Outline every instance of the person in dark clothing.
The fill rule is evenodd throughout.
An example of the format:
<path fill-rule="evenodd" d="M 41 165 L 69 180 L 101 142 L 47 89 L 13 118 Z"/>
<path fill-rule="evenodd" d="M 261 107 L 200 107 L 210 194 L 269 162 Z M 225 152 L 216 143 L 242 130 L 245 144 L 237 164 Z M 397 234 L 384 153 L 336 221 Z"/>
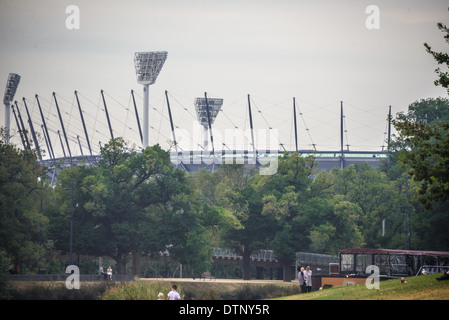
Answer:
<path fill-rule="evenodd" d="M 303 274 L 304 269 L 303 267 L 299 267 L 297 268 L 298 274 L 298 278 L 301 291 L 301 293 L 305 293 L 306 291 L 306 283 L 304 277 L 304 272 Z"/>
<path fill-rule="evenodd" d="M 449 271 L 448 271 L 441 276 L 436 278 L 436 280 L 440 281 L 443 280 L 449 280 Z"/>

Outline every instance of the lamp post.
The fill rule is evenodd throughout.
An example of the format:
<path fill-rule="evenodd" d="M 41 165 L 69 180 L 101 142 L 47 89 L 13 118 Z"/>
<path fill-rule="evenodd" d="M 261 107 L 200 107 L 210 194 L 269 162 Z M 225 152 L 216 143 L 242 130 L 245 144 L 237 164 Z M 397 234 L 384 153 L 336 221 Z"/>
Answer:
<path fill-rule="evenodd" d="M 9 144 L 10 134 L 10 105 L 14 98 L 21 77 L 17 74 L 13 73 L 10 73 L 8 77 L 3 102 L 5 106 L 5 120 L 6 140 L 6 144 Z"/>
<path fill-rule="evenodd" d="M 162 51 L 157 52 L 136 52 L 134 58 L 134 62 L 136 71 L 137 81 L 138 83 L 143 85 L 143 149 L 147 148 L 149 144 L 149 85 L 154 84 L 162 68 L 167 57 L 168 52 Z"/>
<path fill-rule="evenodd" d="M 400 206 L 401 212 L 405 213 L 404 214 L 405 226 L 404 234 L 405 232 L 405 250 L 408 250 L 409 245 L 408 240 L 409 234 L 407 218 L 408 218 L 407 211 L 408 206 Z"/>

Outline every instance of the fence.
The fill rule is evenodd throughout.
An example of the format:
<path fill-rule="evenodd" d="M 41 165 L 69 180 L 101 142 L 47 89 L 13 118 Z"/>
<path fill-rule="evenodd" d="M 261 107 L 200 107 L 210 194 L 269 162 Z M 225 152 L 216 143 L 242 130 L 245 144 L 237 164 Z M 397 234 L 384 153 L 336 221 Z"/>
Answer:
<path fill-rule="evenodd" d="M 421 274 L 432 274 L 436 273 L 445 272 L 449 271 L 449 266 L 445 266 L 427 265 L 422 265 L 416 275 L 417 276 Z"/>

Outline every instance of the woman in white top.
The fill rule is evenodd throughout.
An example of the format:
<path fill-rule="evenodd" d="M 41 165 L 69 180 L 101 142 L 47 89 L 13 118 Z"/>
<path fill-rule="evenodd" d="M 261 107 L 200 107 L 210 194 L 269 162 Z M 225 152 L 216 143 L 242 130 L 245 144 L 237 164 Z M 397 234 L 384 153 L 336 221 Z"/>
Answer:
<path fill-rule="evenodd" d="M 306 292 L 311 292 L 312 286 L 312 270 L 310 270 L 310 266 L 308 265 L 307 265 L 305 270 L 304 271 L 304 281 L 306 285 Z"/>
<path fill-rule="evenodd" d="M 112 280 L 112 268 L 109 266 L 107 270 L 107 272 L 108 280 Z"/>

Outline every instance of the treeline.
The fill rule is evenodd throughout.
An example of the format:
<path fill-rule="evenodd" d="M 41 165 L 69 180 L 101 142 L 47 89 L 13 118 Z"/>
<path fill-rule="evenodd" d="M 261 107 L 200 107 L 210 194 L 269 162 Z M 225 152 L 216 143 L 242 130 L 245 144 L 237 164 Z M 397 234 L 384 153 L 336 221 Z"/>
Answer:
<path fill-rule="evenodd" d="M 430 191 L 423 192 L 424 180 L 417 179 L 417 171 L 407 164 L 408 156 L 424 147 L 413 145 L 400 130 L 391 143 L 388 157 L 378 170 L 366 165 L 352 165 L 342 170 L 320 171 L 316 170 L 317 160 L 313 157 L 303 157 L 296 153 L 286 153 L 278 158 L 278 171 L 272 175 L 259 175 L 259 168 L 251 169 L 242 165 L 223 165 L 215 172 L 203 171 L 187 174 L 171 165 L 169 154 L 157 145 L 149 147 L 141 152 L 131 151 L 121 138 L 113 139 L 101 149 L 102 160 L 95 167 L 83 166 L 61 170 L 54 186 L 50 186 L 43 167 L 39 166 L 34 153 L 24 151 L 0 141 L 1 156 L 0 181 L 0 251 L 3 271 L 11 264 L 18 264 L 24 272 L 35 272 L 39 269 L 51 270 L 57 255 L 70 251 L 70 227 L 73 222 L 72 253 L 111 257 L 116 262 L 115 273 L 126 273 L 126 265 L 132 256 L 133 273 L 138 274 L 139 262 L 142 256 L 168 251 L 174 259 L 198 272 L 210 269 L 214 247 L 228 248 L 243 256 L 243 278 L 250 279 L 250 255 L 261 249 L 272 249 L 280 262 L 286 266 L 293 265 L 296 251 L 332 254 L 337 254 L 339 249 L 359 247 L 436 250 L 449 250 L 449 202 Z M 437 127 L 449 119 L 449 103 L 447 99 L 428 99 L 411 105 L 407 114 L 399 114 L 394 123 L 398 128 L 406 122 L 425 123 L 417 118 L 424 117 L 428 126 Z M 429 137 L 432 146 L 438 143 L 438 139 Z M 429 200 L 428 194 L 435 195 Z"/>

